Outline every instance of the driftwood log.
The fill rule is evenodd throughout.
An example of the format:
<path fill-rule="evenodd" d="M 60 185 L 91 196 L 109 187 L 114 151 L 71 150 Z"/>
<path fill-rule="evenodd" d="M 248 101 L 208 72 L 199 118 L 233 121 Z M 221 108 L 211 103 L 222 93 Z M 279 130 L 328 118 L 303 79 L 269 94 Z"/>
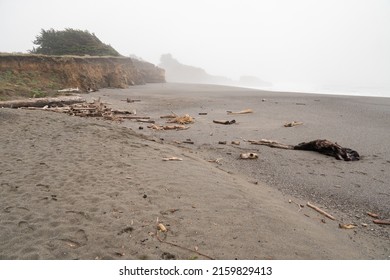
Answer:
<path fill-rule="evenodd" d="M 356 161 L 360 159 L 360 156 L 357 151 L 351 150 L 353 149 L 343 147 L 336 143 L 334 143 L 328 140 L 316 140 L 308 142 L 303 142 L 297 145 L 290 145 L 281 143 L 273 140 L 262 139 L 260 140 L 248 140 L 249 143 L 259 145 L 265 145 L 273 148 L 288 149 L 300 150 L 315 151 L 325 155 L 332 156 L 339 160 L 352 161 Z"/>
<path fill-rule="evenodd" d="M 51 107 L 56 106 L 61 106 L 73 104 L 78 103 L 85 102 L 85 101 L 82 97 L 76 96 L 59 96 L 61 97 L 43 98 L 36 98 L 16 100 L 8 101 L 4 101 L 0 102 L 0 107 L 7 108 L 33 107 L 42 107 L 47 106 Z"/>
<path fill-rule="evenodd" d="M 316 151 L 323 154 L 327 155 L 332 156 L 339 160 L 352 161 L 356 161 L 360 159 L 360 155 L 355 151 L 349 148 L 346 148 L 327 140 L 313 140 L 315 141 L 305 142 L 301 143 L 293 147 L 296 150 L 303 150 Z"/>

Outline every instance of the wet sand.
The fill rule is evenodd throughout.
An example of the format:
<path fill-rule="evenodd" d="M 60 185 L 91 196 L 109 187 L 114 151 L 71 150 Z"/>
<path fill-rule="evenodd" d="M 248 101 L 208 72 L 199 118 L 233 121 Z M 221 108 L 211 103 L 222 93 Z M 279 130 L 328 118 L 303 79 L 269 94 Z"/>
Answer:
<path fill-rule="evenodd" d="M 385 139 L 389 138 L 390 100 L 377 98 L 349 97 L 262 92 L 235 88 L 199 85 L 154 84 L 121 90 L 104 90 L 85 96 L 91 100 L 100 97 L 113 108 L 136 110 L 138 115 L 148 115 L 159 124 L 166 122 L 158 117 L 174 112 L 180 115 L 187 113 L 196 118 L 190 129 L 183 131 L 157 131 L 147 128 L 147 124 L 128 121 L 119 124 L 101 120 L 71 117 L 64 114 L 36 111 L 0 109 L 1 164 L 0 173 L 0 259 L 205 259 L 209 257 L 219 259 L 389 259 L 389 227 L 374 224 L 365 211 L 377 212 L 382 218 L 389 218 L 389 148 Z M 258 140 L 263 137 L 291 144 L 324 138 L 356 150 L 363 156 L 359 162 L 345 162 L 312 152 L 279 150 L 247 143 L 244 139 Z M 294 202 L 305 204 L 309 200 L 338 218 L 333 221 L 307 207 L 300 209 Z M 238 160 L 239 154 L 245 151 L 257 152 L 260 159 L 251 161 Z M 227 116 L 226 110 L 237 111 L 252 107 L 254 114 Z M 213 124 L 212 119 L 234 119 L 238 124 L 228 126 Z M 284 128 L 283 123 L 294 120 L 305 122 L 302 126 Z M 338 223 L 355 223 L 357 227 L 351 230 L 339 229 Z M 164 162 L 162 157 L 179 156 L 183 161 Z M 169 231 L 164 233 L 157 230 L 157 223 L 163 223 Z M 194 141 L 194 145 L 176 143 L 187 139 Z M 141 102 L 127 103 L 126 98 L 141 99 Z M 240 140 L 240 146 L 230 145 L 231 140 Z M 220 165 L 207 160 L 221 158 Z M 218 141 L 227 141 L 228 145 L 219 145 Z M 199 112 L 208 112 L 200 117 Z"/>

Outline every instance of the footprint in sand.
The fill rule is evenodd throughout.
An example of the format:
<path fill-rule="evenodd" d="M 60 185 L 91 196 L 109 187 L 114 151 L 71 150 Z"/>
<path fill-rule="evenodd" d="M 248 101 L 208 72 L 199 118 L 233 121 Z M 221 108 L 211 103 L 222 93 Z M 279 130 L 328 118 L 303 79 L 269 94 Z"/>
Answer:
<path fill-rule="evenodd" d="M 80 229 L 74 235 L 69 238 L 62 238 L 57 240 L 63 241 L 67 246 L 74 249 L 86 245 L 88 239 L 87 235 L 84 230 Z"/>

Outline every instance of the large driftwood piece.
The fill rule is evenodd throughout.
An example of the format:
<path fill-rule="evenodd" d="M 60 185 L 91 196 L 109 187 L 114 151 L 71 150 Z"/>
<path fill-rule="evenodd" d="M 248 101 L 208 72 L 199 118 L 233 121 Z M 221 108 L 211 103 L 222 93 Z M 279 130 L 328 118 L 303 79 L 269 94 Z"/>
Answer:
<path fill-rule="evenodd" d="M 313 140 L 315 141 L 305 142 L 301 143 L 293 147 L 296 150 L 303 150 L 316 151 L 323 154 L 327 155 L 332 156 L 339 160 L 352 161 L 356 161 L 360 159 L 360 155 L 355 151 L 349 148 L 346 148 L 327 140 Z"/>
<path fill-rule="evenodd" d="M 336 143 L 326 140 L 316 140 L 308 142 L 304 142 L 297 145 L 289 145 L 278 142 L 272 140 L 263 139 L 259 140 L 248 140 L 249 143 L 259 145 L 263 145 L 268 146 L 273 148 L 288 149 L 300 150 L 315 151 L 325 155 L 332 156 L 339 160 L 352 161 L 356 161 L 360 159 L 360 156 L 357 151 L 351 150 L 353 149 L 343 147 Z"/>
<path fill-rule="evenodd" d="M 4 101 L 0 102 L 0 107 L 7 108 L 33 107 L 38 107 L 51 106 L 49 107 L 57 106 L 61 106 L 73 104 L 78 103 L 85 102 L 85 101 L 82 97 L 76 96 L 59 96 L 61 97 L 43 98 L 36 98 L 17 100 L 8 101 Z"/>

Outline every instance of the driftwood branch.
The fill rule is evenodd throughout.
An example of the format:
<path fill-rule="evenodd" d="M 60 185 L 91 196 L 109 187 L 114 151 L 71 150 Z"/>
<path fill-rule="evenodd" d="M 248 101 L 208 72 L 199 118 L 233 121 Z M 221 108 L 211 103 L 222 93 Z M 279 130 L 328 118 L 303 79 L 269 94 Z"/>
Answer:
<path fill-rule="evenodd" d="M 85 101 L 82 97 L 76 96 L 60 96 L 62 97 L 40 98 L 23 99 L 19 100 L 5 101 L 0 102 L 0 107 L 7 108 L 33 107 L 56 106 L 61 106 L 73 104 L 78 103 L 85 102 Z"/>
<path fill-rule="evenodd" d="M 332 220 L 336 220 L 336 218 L 326 212 L 318 207 L 314 205 L 309 202 L 307 202 L 307 206 L 315 210 L 325 216 Z"/>
<path fill-rule="evenodd" d="M 374 222 L 372 223 L 386 225 L 390 225 L 390 220 L 381 220 L 377 219 L 372 221 Z"/>
<path fill-rule="evenodd" d="M 273 148 L 288 149 L 294 149 L 294 147 L 293 145 L 289 145 L 281 143 L 276 141 L 264 139 L 262 139 L 258 141 L 254 140 L 248 140 L 249 143 L 257 145 L 263 145 L 268 146 Z"/>

